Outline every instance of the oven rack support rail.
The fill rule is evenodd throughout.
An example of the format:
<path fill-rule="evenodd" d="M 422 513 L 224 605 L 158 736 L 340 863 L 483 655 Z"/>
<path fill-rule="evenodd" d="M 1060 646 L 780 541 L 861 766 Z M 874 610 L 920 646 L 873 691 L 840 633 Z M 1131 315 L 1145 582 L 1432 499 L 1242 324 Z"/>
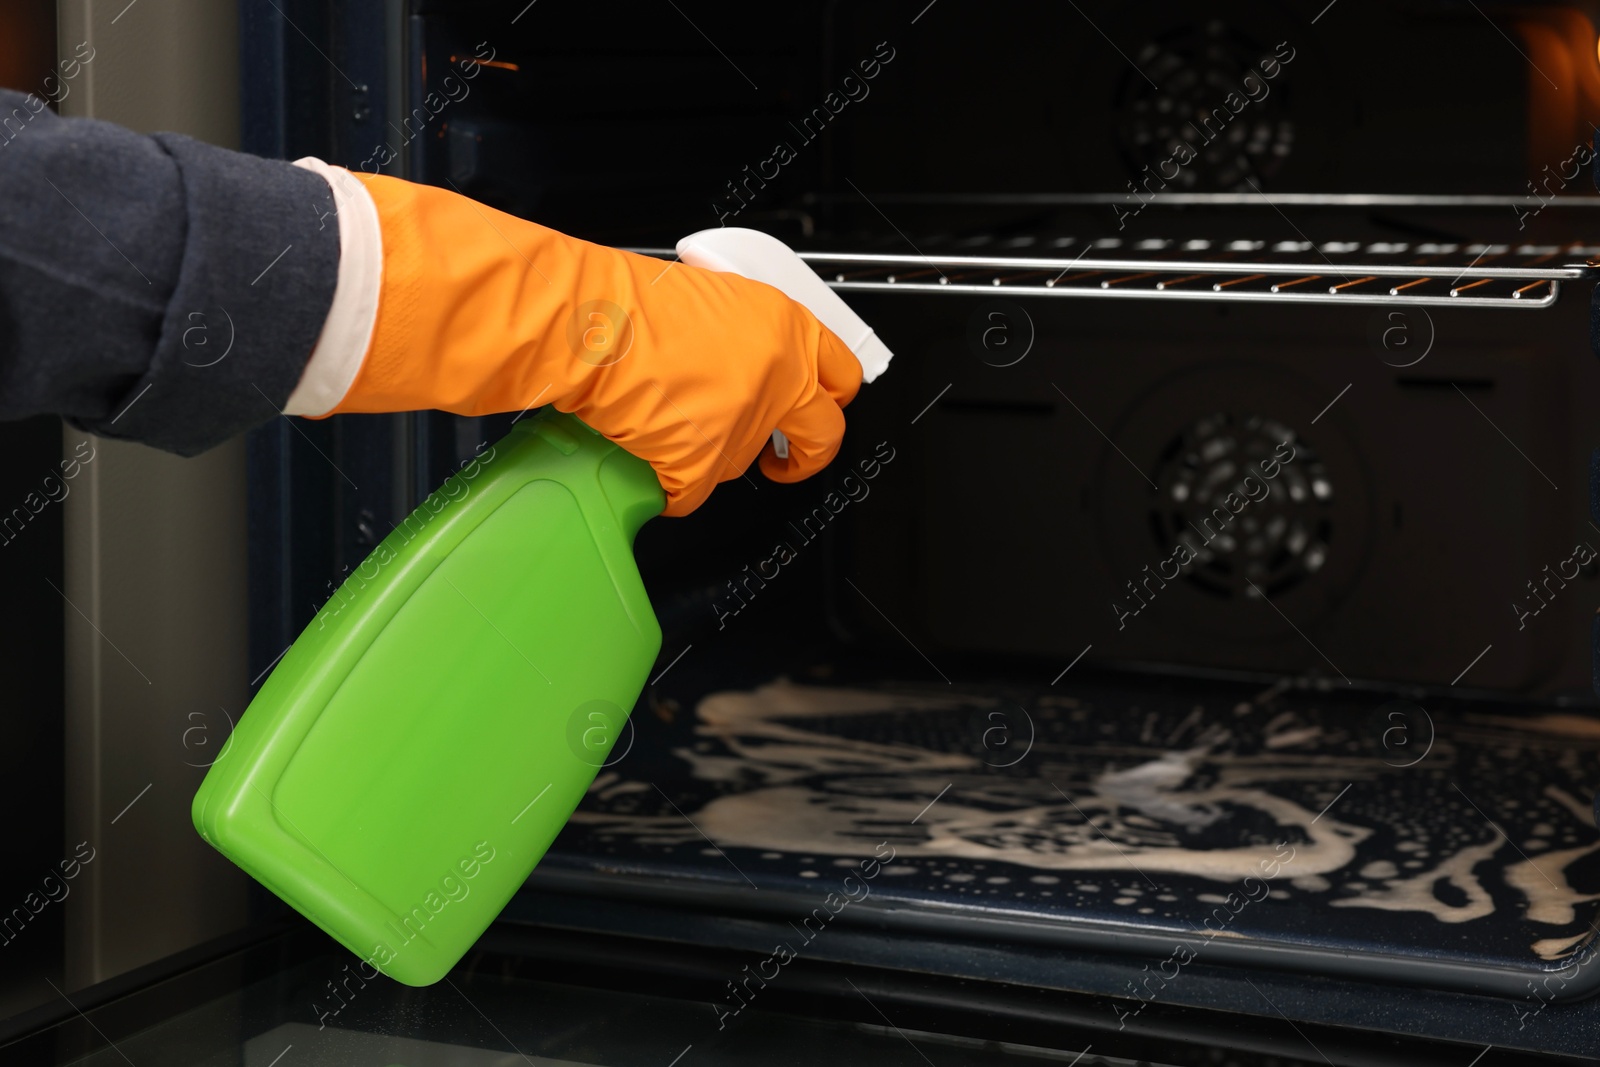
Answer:
<path fill-rule="evenodd" d="M 1394 304 L 1539 310 L 1554 305 L 1562 283 L 1600 276 L 1600 247 L 1535 245 L 1367 243 L 1146 241 L 1125 245 L 1115 238 L 1080 244 L 1084 251 L 1069 257 L 937 254 L 927 255 L 817 251 L 799 253 L 836 291 L 954 293 L 1019 296 L 1379 305 Z M 672 259 L 672 250 L 635 249 L 646 254 Z M 1070 237 L 1051 242 L 1067 248 Z"/>

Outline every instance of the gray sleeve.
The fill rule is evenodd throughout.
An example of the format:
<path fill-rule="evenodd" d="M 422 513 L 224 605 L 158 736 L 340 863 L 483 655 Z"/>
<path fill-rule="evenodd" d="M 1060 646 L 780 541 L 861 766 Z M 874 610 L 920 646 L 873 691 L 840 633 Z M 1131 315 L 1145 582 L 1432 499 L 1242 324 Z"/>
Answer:
<path fill-rule="evenodd" d="M 59 118 L 36 96 L 0 90 L 0 420 L 56 412 L 81 429 L 191 456 L 278 415 L 310 356 L 331 303 L 339 259 L 338 225 L 330 189 L 324 179 L 299 167 L 216 148 L 173 133 L 142 136 L 106 122 Z"/>

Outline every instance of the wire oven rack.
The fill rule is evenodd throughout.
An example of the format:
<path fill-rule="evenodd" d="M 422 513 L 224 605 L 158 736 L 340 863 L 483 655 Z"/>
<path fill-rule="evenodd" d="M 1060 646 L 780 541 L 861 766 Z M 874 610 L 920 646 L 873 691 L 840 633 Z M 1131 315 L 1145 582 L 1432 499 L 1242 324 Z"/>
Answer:
<path fill-rule="evenodd" d="M 834 289 L 850 291 L 951 292 L 1066 297 L 1356 304 L 1396 304 L 1535 309 L 1549 308 L 1558 298 L 1561 282 L 1600 276 L 1600 246 L 1564 245 L 1241 240 L 1225 241 L 1100 238 L 1091 242 L 1063 236 L 1042 243 L 1056 255 L 1019 254 L 1040 247 L 1033 238 L 1011 241 L 1006 254 L 892 254 L 801 250 L 800 254 Z M 635 249 L 646 254 L 672 259 L 673 250 Z"/>

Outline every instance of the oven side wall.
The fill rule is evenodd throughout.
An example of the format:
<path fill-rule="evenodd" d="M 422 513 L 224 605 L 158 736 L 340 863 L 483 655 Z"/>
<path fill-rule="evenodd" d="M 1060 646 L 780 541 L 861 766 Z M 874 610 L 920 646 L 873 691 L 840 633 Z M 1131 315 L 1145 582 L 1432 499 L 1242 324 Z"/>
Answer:
<path fill-rule="evenodd" d="M 245 706 L 246 692 L 245 442 L 236 440 L 189 460 L 134 444 L 96 439 L 96 457 L 65 502 L 65 596 L 83 612 L 66 612 L 66 856 L 85 842 L 95 851 L 66 898 L 66 989 L 95 983 L 239 927 L 246 919 L 247 879 L 192 831 L 188 807 L 208 762 Z M 85 40 L 95 49 L 62 113 L 110 120 L 140 131 L 172 130 L 230 148 L 239 144 L 237 16 L 235 5 L 194 0 L 145 0 L 129 7 L 65 0 L 58 5 L 58 46 L 66 56 Z M 69 430 L 65 436 L 67 456 L 84 435 Z"/>

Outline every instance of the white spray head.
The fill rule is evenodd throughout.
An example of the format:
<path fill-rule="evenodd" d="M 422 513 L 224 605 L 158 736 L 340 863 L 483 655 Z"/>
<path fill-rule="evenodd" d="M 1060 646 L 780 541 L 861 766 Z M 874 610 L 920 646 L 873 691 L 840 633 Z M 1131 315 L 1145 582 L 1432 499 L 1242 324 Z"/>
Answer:
<path fill-rule="evenodd" d="M 728 227 L 703 230 L 679 240 L 676 251 L 683 262 L 692 266 L 736 274 L 771 285 L 802 305 L 847 345 L 861 364 L 864 382 L 872 382 L 886 370 L 893 355 L 873 331 L 790 247 L 768 234 L 745 228 Z"/>

